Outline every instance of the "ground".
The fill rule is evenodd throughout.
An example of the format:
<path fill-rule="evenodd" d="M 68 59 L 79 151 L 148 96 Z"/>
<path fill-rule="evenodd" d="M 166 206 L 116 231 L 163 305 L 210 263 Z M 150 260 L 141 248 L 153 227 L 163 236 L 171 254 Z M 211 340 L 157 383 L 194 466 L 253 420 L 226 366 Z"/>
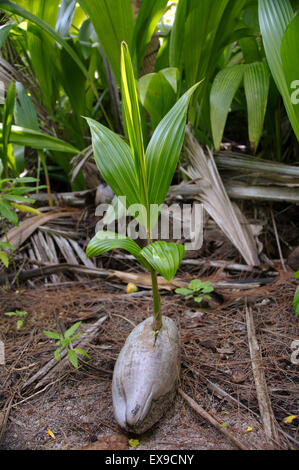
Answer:
<path fill-rule="evenodd" d="M 111 391 L 111 381 L 115 360 L 132 327 L 153 313 L 149 291 L 144 290 L 137 295 L 125 296 L 125 285 L 113 280 L 87 280 L 35 287 L 21 286 L 20 290 L 1 287 L 0 312 L 20 309 L 28 312 L 22 327 L 18 331 L 15 317 L 0 316 L 1 338 L 4 342 L 6 361 L 0 368 L 1 449 L 79 449 L 86 448 L 109 449 L 135 449 L 129 445 L 129 439 L 137 436 L 128 436 L 119 429 L 113 415 Z M 298 448 L 298 417 L 288 424 L 283 421 L 287 416 L 298 415 L 298 366 L 291 361 L 291 344 L 298 334 L 292 303 L 296 283 L 291 273 L 283 273 L 278 262 L 275 268 L 278 274 L 271 283 L 250 289 L 243 290 L 218 288 L 213 304 L 201 308 L 192 301 L 187 301 L 172 291 L 162 290 L 163 312 L 176 322 L 181 336 L 181 364 L 180 387 L 248 449 L 279 449 Z M 200 416 L 178 395 L 174 405 L 151 431 L 138 437 L 140 450 L 237 449 L 235 444 Z M 57 331 L 58 324 L 67 328 L 76 321 L 82 320 L 80 329 L 82 333 L 102 317 L 103 321 L 84 348 L 91 355 L 76 369 L 62 362 L 51 372 L 28 386 L 24 387 L 29 378 L 42 369 L 53 357 L 55 343 L 43 334 L 43 330 Z M 252 309 L 258 342 L 279 438 L 277 442 L 270 442 L 263 430 L 252 371 L 245 317 L 245 298 L 248 308 Z M 194 278 L 194 271 L 182 274 L 185 280 Z M 216 275 L 210 281 L 218 280 Z"/>

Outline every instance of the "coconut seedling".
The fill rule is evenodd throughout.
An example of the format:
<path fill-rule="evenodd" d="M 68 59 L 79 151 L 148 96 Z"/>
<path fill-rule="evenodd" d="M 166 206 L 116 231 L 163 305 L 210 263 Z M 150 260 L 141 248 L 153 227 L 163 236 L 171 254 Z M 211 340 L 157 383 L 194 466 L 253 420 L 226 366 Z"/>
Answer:
<path fill-rule="evenodd" d="M 158 220 L 159 210 L 165 199 L 175 171 L 184 139 L 187 112 L 190 99 L 198 84 L 189 89 L 177 102 L 159 123 L 145 150 L 137 91 L 132 64 L 127 44 L 124 41 L 121 45 L 121 83 L 123 118 L 128 143 L 114 132 L 92 119 L 87 119 L 91 132 L 94 157 L 100 173 L 117 197 L 121 197 L 129 214 L 145 229 L 147 245 L 142 248 L 132 239 L 122 234 L 104 230 L 98 231 L 88 244 L 86 252 L 87 257 L 95 257 L 113 249 L 124 249 L 134 256 L 139 263 L 150 272 L 152 283 L 153 315 L 135 327 L 128 337 L 117 359 L 114 370 L 112 384 L 113 407 L 116 420 L 123 429 L 137 433 L 144 432 L 157 422 L 170 405 L 175 395 L 179 376 L 180 362 L 179 334 L 174 321 L 162 314 L 157 278 L 157 273 L 169 281 L 173 278 L 185 253 L 185 247 L 178 243 L 152 240 L 152 231 Z"/>

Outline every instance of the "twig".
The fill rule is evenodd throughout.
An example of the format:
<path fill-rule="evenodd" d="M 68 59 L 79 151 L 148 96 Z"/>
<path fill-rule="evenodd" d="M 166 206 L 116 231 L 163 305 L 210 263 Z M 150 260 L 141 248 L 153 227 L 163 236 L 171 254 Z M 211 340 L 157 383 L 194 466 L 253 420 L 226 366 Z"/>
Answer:
<path fill-rule="evenodd" d="M 192 373 L 199 377 L 207 386 L 213 393 L 230 401 L 238 406 L 240 406 L 248 412 L 252 413 L 255 417 L 259 418 L 259 415 L 245 405 L 241 402 L 236 399 L 224 390 L 218 385 L 214 383 L 210 380 L 205 377 L 204 375 L 197 371 L 192 369 Z"/>
<path fill-rule="evenodd" d="M 246 317 L 247 330 L 250 354 L 251 358 L 252 368 L 255 384 L 260 413 L 265 433 L 272 443 L 279 442 L 278 433 L 275 424 L 275 420 L 268 392 L 267 385 L 264 373 L 264 369 L 262 363 L 262 358 L 259 346 L 256 338 L 252 310 L 245 305 Z"/>
<path fill-rule="evenodd" d="M 242 450 L 250 450 L 241 442 L 226 429 L 206 411 L 197 403 L 190 397 L 180 389 L 179 388 L 179 393 L 187 402 L 193 410 L 195 410 L 200 416 L 206 420 L 211 424 L 229 439 L 233 442 L 236 447 Z"/>
<path fill-rule="evenodd" d="M 281 263 L 284 271 L 287 272 L 281 248 L 279 237 L 275 220 L 272 209 L 270 211 L 271 215 L 274 232 L 278 249 Z"/>
<path fill-rule="evenodd" d="M 6 427 L 8 419 L 9 414 L 12 407 L 12 406 L 16 391 L 15 391 L 12 396 L 9 400 L 7 404 L 7 405 L 2 423 L 0 423 L 1 424 L 0 439 L 0 443 L 1 443 Z"/>
<path fill-rule="evenodd" d="M 135 328 L 136 324 L 134 322 L 127 318 L 121 315 L 117 314 L 112 314 L 112 316 L 116 316 L 123 319 L 128 322 Z"/>

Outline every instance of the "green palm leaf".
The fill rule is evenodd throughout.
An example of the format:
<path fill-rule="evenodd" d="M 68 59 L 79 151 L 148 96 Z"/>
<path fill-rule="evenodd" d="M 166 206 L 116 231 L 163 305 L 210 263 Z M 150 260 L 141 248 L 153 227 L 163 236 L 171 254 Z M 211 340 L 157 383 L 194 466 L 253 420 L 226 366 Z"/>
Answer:
<path fill-rule="evenodd" d="M 175 104 L 178 94 L 179 72 L 177 68 L 171 68 L 173 67 L 161 70 L 157 73 L 151 73 L 143 76 L 139 79 L 138 86 L 140 97 L 140 101 L 150 116 L 152 128 L 155 129 L 161 120 L 171 108 Z"/>
<path fill-rule="evenodd" d="M 229 67 L 222 70 L 217 74 L 213 83 L 210 95 L 211 121 L 212 132 L 215 149 L 219 150 L 222 139 L 226 121 L 233 98 L 242 81 L 244 73 L 244 65 L 237 65 Z"/>
<path fill-rule="evenodd" d="M 90 84 L 92 90 L 97 98 L 99 98 L 94 82 L 85 66 L 72 47 L 69 45 L 67 41 L 58 34 L 55 31 L 49 24 L 41 19 L 37 16 L 15 4 L 10 2 L 6 0 L 0 0 L 0 6 L 3 11 L 8 11 L 26 19 L 32 23 L 37 26 L 44 32 L 45 32 L 63 47 L 64 47 L 67 52 L 73 59 L 81 70 Z"/>
<path fill-rule="evenodd" d="M 1 141 L 2 145 L 2 160 L 4 171 L 5 176 L 8 177 L 8 146 L 10 141 L 10 137 L 13 119 L 13 115 L 15 100 L 15 84 L 12 80 L 9 85 L 5 102 L 3 112 L 3 116 L 2 118 L 3 124 L 1 125 L 2 131 Z"/>
<path fill-rule="evenodd" d="M 145 161 L 145 154 L 143 140 L 142 128 L 137 91 L 133 69 L 129 51 L 126 43 L 122 41 L 121 50 L 121 77 L 122 101 L 124 126 L 128 136 L 136 170 L 138 189 L 141 194 L 141 199 L 144 205 L 147 207 L 147 191 L 146 184 Z"/>
<path fill-rule="evenodd" d="M 294 16 L 290 0 L 282 0 L 278 1 L 268 0 L 259 0 L 259 20 L 262 37 L 267 60 L 276 85 L 282 96 L 287 113 L 294 130 L 299 139 L 299 127 L 298 118 L 296 114 L 294 105 L 291 101 L 291 95 L 292 91 L 286 78 L 282 61 L 281 50 L 282 46 L 285 67 L 288 71 L 290 66 L 285 63 L 292 61 L 294 64 L 294 71 L 298 69 L 296 57 L 298 45 L 295 44 L 295 50 L 293 50 L 294 44 L 291 38 L 293 35 L 293 28 L 291 28 L 290 33 L 285 37 L 283 47 L 282 42 L 285 33 Z M 286 59 L 287 55 L 293 55 L 295 51 L 295 56 L 291 59 Z M 291 40 L 291 50 L 287 49 Z"/>
<path fill-rule="evenodd" d="M 249 139 L 252 151 L 255 153 L 262 133 L 267 103 L 268 91 L 269 93 L 270 76 L 267 64 L 264 62 L 257 62 L 246 65 L 244 75 L 244 86 L 247 103 L 248 117 L 248 125 Z"/>
<path fill-rule="evenodd" d="M 173 243 L 169 243 L 162 241 L 158 241 L 150 244 L 143 248 L 140 253 L 157 272 L 162 275 L 165 279 L 169 281 L 173 278 L 176 273 L 182 259 L 185 253 L 185 249 L 184 245 L 177 244 Z"/>
<path fill-rule="evenodd" d="M 89 241 L 86 251 L 86 255 L 88 258 L 98 256 L 114 249 L 122 249 L 127 251 L 135 257 L 144 267 L 149 268 L 148 264 L 145 260 L 140 254 L 142 249 L 131 239 L 121 234 L 109 231 L 100 231 Z"/>
<path fill-rule="evenodd" d="M 31 147 L 37 149 L 46 149 L 55 151 L 71 153 L 74 154 L 79 153 L 79 150 L 74 147 L 70 144 L 59 139 L 39 131 L 18 126 L 12 125 L 11 128 L 9 138 L 9 142 L 14 144 Z M 3 132 L 3 126 L 0 122 L 0 138 L 2 138 Z"/>
<path fill-rule="evenodd" d="M 121 78 L 120 69 L 120 49 L 121 41 L 126 41 L 129 46 L 131 45 L 134 25 L 134 19 L 130 0 L 78 0 L 81 6 L 89 17 L 92 22 L 100 43 L 104 50 L 105 54 L 117 81 L 120 85 Z"/>
<path fill-rule="evenodd" d="M 149 189 L 149 203 L 160 205 L 164 200 L 168 191 L 177 165 L 183 142 L 185 131 L 186 118 L 188 106 L 192 95 L 199 84 L 196 84 L 187 91 L 177 102 L 165 116 L 156 128 L 147 147 L 146 154 L 147 185 Z M 150 222 L 153 227 L 154 220 Z"/>
<path fill-rule="evenodd" d="M 299 34 L 299 12 L 290 23 L 281 41 L 281 57 L 283 69 L 288 89 L 291 96 L 291 105 L 293 108 L 294 113 L 292 114 L 291 123 L 298 140 L 299 140 L 299 108 L 298 99 L 299 75 L 298 56 Z M 294 87 L 297 90 L 294 92 Z"/>
<path fill-rule="evenodd" d="M 135 25 L 132 43 L 132 50 L 136 58 L 137 68 L 138 72 L 140 70 L 146 50 L 147 45 L 151 39 L 157 24 L 167 4 L 167 0 L 143 0 L 141 4 L 140 9 L 137 16 Z"/>
<path fill-rule="evenodd" d="M 135 168 L 131 149 L 121 137 L 93 119 L 87 118 L 88 123 L 91 131 L 94 156 L 96 164 L 103 178 L 112 189 L 117 196 L 126 196 L 126 208 L 132 205 L 141 203 L 141 199 L 139 194 Z"/>

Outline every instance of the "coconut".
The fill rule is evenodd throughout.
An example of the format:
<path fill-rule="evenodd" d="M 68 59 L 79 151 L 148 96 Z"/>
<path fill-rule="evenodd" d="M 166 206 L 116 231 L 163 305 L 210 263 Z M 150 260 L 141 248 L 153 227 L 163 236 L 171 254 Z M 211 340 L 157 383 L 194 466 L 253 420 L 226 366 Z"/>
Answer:
<path fill-rule="evenodd" d="M 173 320 L 167 317 L 162 317 L 162 327 L 156 335 L 153 329 L 153 317 L 149 317 L 134 328 L 128 337 L 117 359 L 114 370 L 112 384 L 112 392 L 114 415 L 120 427 L 128 432 L 142 434 L 153 426 L 164 414 L 171 405 L 176 395 L 180 370 L 180 347 L 178 330 Z"/>

